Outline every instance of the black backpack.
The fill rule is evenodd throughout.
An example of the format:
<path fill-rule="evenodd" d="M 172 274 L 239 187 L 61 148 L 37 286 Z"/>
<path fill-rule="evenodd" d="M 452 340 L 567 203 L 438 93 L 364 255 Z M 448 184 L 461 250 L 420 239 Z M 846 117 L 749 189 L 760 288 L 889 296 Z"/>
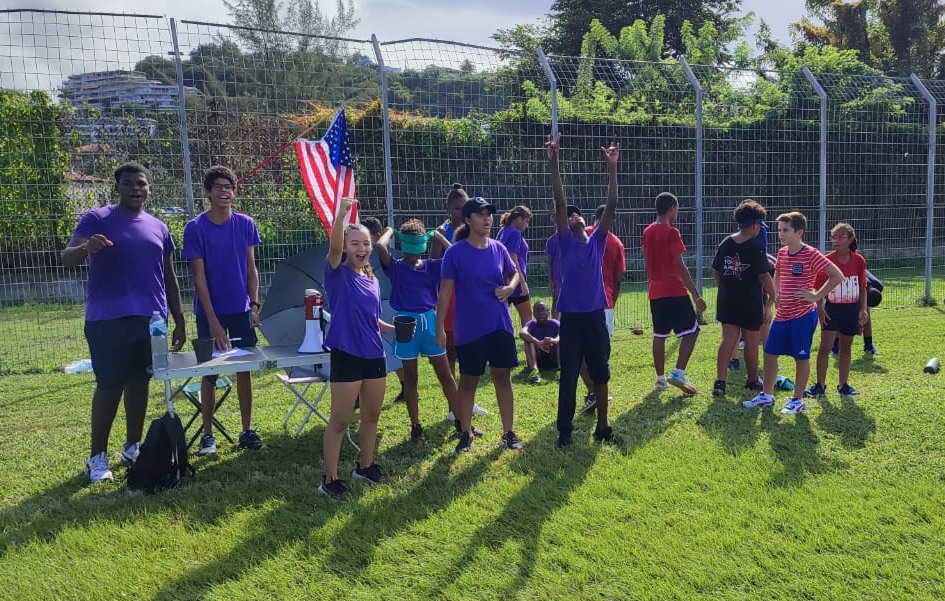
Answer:
<path fill-rule="evenodd" d="M 128 488 L 139 489 L 150 494 L 179 486 L 185 476 L 193 476 L 196 471 L 188 462 L 188 455 L 183 426 L 179 416 L 166 413 L 161 417 L 152 421 L 144 441 L 140 448 L 139 456 L 128 472 Z"/>

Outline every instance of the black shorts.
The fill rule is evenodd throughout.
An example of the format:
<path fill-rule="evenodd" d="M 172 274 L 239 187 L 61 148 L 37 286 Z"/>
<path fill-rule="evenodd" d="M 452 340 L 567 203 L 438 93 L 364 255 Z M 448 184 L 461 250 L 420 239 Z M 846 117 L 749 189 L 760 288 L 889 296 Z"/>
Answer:
<path fill-rule="evenodd" d="M 547 370 L 557 369 L 559 367 L 557 355 L 557 346 L 553 346 L 551 352 L 545 352 L 536 348 L 537 355 L 536 360 L 538 369 Z"/>
<path fill-rule="evenodd" d="M 106 391 L 121 391 L 127 382 L 147 380 L 151 377 L 151 352 L 149 326 L 150 316 L 128 316 L 110 320 L 94 321 L 86 321 L 84 329 L 89 348 L 98 389 Z"/>
<path fill-rule="evenodd" d="M 250 312 L 236 314 L 218 315 L 217 317 L 230 339 L 240 338 L 232 346 L 241 348 L 252 347 L 256 346 L 258 342 L 255 330 L 250 324 Z M 208 338 L 211 336 L 209 324 L 207 318 L 201 315 L 196 315 L 197 336 L 200 338 Z"/>
<path fill-rule="evenodd" d="M 507 299 L 507 303 L 511 306 L 515 306 L 519 305 L 523 303 L 528 303 L 530 300 L 530 295 L 524 295 L 522 296 L 511 296 Z"/>
<path fill-rule="evenodd" d="M 729 302 L 724 305 L 718 304 L 716 311 L 716 319 L 719 323 L 737 326 L 749 331 L 759 331 L 763 322 L 764 302 L 760 303 L 755 299 L 750 302 Z"/>
<path fill-rule="evenodd" d="M 331 349 L 330 354 L 330 382 L 355 382 L 363 380 L 386 378 L 386 363 L 384 357 L 369 359 L 356 356 L 337 349 Z"/>
<path fill-rule="evenodd" d="M 822 327 L 822 331 L 838 331 L 841 335 L 854 336 L 860 333 L 859 315 L 860 305 L 857 303 L 835 303 L 825 302 L 825 308 L 828 318 L 826 323 Z"/>
<path fill-rule="evenodd" d="M 611 338 L 606 324 L 605 309 L 599 309 L 591 312 L 561 312 L 560 352 L 563 364 L 569 366 L 568 369 L 581 364 L 575 357 L 579 356 L 586 363 L 591 380 L 597 384 L 609 383 L 610 377 L 609 360 L 611 352 Z"/>
<path fill-rule="evenodd" d="M 517 351 L 514 338 L 512 334 L 503 330 L 497 330 L 469 343 L 456 346 L 460 374 L 478 377 L 484 374 L 487 362 L 491 367 L 512 369 L 518 365 Z"/>
<path fill-rule="evenodd" d="M 653 322 L 654 338 L 668 338 L 673 331 L 679 337 L 699 332 L 699 326 L 692 303 L 689 296 L 679 296 L 677 297 L 667 297 L 650 300 L 651 315 Z"/>

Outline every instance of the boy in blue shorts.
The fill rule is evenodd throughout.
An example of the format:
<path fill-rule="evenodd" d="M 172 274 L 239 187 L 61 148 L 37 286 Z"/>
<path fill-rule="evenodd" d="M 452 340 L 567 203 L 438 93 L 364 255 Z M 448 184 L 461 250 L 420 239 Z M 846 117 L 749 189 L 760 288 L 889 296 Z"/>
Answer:
<path fill-rule="evenodd" d="M 389 250 L 390 238 L 396 234 L 391 228 L 387 229 L 379 239 L 376 246 L 382 267 L 391 282 L 390 304 L 398 316 L 408 316 L 416 319 L 416 328 L 413 338 L 408 342 L 394 341 L 393 348 L 395 356 L 403 362 L 404 378 L 403 382 L 404 398 L 411 423 L 411 440 L 416 443 L 425 442 L 426 438 L 419 420 L 418 393 L 418 358 L 421 354 L 429 358 L 446 397 L 450 410 L 456 413 L 454 405 L 457 388 L 445 350 L 435 343 L 436 306 L 438 295 L 442 259 L 424 259 L 430 238 L 437 237 L 445 249 L 451 245 L 438 231 L 427 232 L 421 221 L 412 219 L 402 224 L 397 235 L 404 258 L 393 258 Z"/>
<path fill-rule="evenodd" d="M 776 315 L 764 347 L 764 362 L 763 391 L 752 399 L 743 402 L 743 406 L 764 408 L 774 406 L 773 392 L 778 371 L 778 355 L 787 355 L 795 358 L 796 368 L 794 396 L 785 403 L 781 414 L 799 414 L 807 409 L 802 398 L 810 373 L 810 351 L 812 339 L 818 320 L 816 305 L 843 281 L 843 275 L 837 266 L 831 262 L 819 251 L 803 242 L 803 235 L 807 225 L 806 217 L 801 212 L 791 212 L 778 216 L 778 234 L 782 246 L 778 253 L 775 267 Z M 822 271 L 828 276 L 826 283 L 817 290 L 813 290 L 814 281 Z"/>

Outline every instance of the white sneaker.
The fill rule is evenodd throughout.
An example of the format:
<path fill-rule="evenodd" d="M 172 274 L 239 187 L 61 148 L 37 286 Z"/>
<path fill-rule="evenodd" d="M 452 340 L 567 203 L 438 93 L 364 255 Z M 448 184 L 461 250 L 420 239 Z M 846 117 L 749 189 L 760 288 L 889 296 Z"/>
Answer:
<path fill-rule="evenodd" d="M 773 407 L 775 400 L 773 395 L 769 395 L 762 392 L 753 398 L 742 402 L 743 407 L 748 408 L 764 408 Z"/>
<path fill-rule="evenodd" d="M 217 453 L 217 449 L 215 437 L 212 435 L 203 435 L 202 437 L 196 454 L 199 456 L 204 456 Z"/>
<path fill-rule="evenodd" d="M 92 484 L 97 483 L 107 480 L 113 480 L 113 474 L 109 468 L 107 455 L 104 451 L 91 457 L 87 461 L 85 470 Z"/>
<path fill-rule="evenodd" d="M 121 461 L 122 465 L 129 466 L 135 463 L 140 453 L 140 444 L 136 442 L 131 444 L 124 443 L 121 455 Z"/>
<path fill-rule="evenodd" d="M 481 416 L 482 415 L 486 415 L 489 413 L 486 409 L 482 407 L 477 404 L 474 404 L 473 411 L 473 415 Z"/>

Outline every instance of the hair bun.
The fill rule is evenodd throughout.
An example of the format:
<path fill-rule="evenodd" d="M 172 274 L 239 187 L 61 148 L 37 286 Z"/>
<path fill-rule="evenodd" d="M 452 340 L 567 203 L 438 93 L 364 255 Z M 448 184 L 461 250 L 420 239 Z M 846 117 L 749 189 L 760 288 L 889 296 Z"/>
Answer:
<path fill-rule="evenodd" d="M 463 184 L 459 183 L 455 183 L 452 185 L 452 189 L 457 190 L 462 190 L 463 188 Z"/>

